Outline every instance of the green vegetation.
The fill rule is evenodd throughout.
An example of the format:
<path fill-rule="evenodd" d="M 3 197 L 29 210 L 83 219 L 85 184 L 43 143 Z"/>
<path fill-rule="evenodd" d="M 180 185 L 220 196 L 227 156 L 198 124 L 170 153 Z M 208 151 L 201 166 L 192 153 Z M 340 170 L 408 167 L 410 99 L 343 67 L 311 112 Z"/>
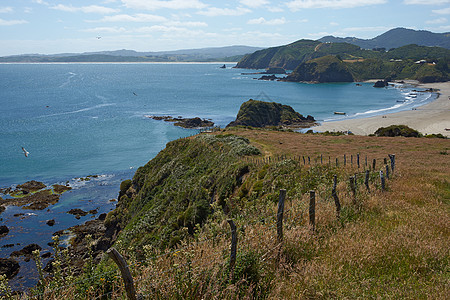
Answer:
<path fill-rule="evenodd" d="M 449 80 L 450 50 L 445 48 L 408 45 L 387 51 L 369 50 L 362 50 L 357 46 L 346 43 L 321 43 L 317 41 L 301 40 L 291 44 L 257 51 L 244 57 L 236 66 L 240 68 L 248 68 L 261 69 L 271 67 L 281 67 L 295 71 L 288 79 L 294 81 L 311 81 L 322 82 L 351 80 L 347 73 L 347 67 L 355 81 L 384 78 L 390 78 L 398 80 L 407 79 L 415 79 L 421 82 L 436 82 Z M 331 62 L 330 56 L 336 56 L 340 62 Z M 427 62 L 415 63 L 420 60 L 424 60 Z M 322 79 L 319 77 L 327 77 L 328 74 L 329 78 Z M 321 60 L 316 59 L 326 57 Z"/>
<path fill-rule="evenodd" d="M 409 137 L 418 137 L 422 136 L 419 132 L 405 125 L 390 125 L 392 126 L 385 127 L 381 127 L 375 131 L 375 135 L 378 136 L 383 136 L 394 137 L 398 136 Z"/>
<path fill-rule="evenodd" d="M 267 102 L 250 99 L 242 104 L 235 121 L 231 122 L 227 127 L 238 126 L 265 127 L 270 126 L 299 126 L 306 123 L 309 124 L 314 121 L 314 118 L 310 116 L 305 117 L 299 113 L 295 111 L 292 107 L 273 102 Z"/>
<path fill-rule="evenodd" d="M 353 77 L 345 63 L 341 61 L 341 60 L 334 56 L 329 55 L 314 59 L 306 62 L 299 65 L 286 79 L 288 81 L 293 81 L 297 82 L 301 81 L 320 82 L 318 83 L 329 82 L 352 82 L 354 81 Z"/>

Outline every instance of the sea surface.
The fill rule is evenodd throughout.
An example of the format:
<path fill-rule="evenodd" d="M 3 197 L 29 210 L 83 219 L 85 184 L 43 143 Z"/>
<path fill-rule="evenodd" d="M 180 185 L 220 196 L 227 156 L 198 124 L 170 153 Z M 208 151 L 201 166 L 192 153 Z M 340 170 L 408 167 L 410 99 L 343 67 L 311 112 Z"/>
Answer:
<path fill-rule="evenodd" d="M 80 64 L 68 63 L 64 64 L 0 64 L 0 188 L 10 187 L 31 180 L 38 180 L 50 185 L 57 183 L 70 185 L 74 189 L 63 194 L 59 202 L 43 211 L 32 211 L 10 206 L 1 215 L 1 225 L 7 225 L 11 231 L 6 237 L 0 238 L 0 257 L 8 257 L 12 251 L 21 249 L 31 243 L 37 243 L 47 251 L 51 250 L 48 245 L 54 232 L 86 221 L 114 208 L 115 202 L 110 200 L 116 198 L 121 181 L 132 177 L 136 168 L 143 165 L 151 159 L 170 141 L 195 134 L 199 130 L 179 128 L 170 123 L 149 119 L 149 115 L 164 115 L 209 118 L 222 128 L 234 120 L 241 104 L 249 99 L 273 101 L 292 106 L 297 111 L 304 115 L 313 115 L 316 120 L 323 121 L 369 116 L 411 109 L 434 100 L 437 95 L 430 93 L 411 93 L 413 87 L 400 85 L 374 89 L 372 83 L 340 83 L 316 84 L 279 82 L 254 80 L 262 75 L 242 74 L 264 70 L 244 70 L 231 68 L 235 64 L 228 64 L 226 69 L 218 68 L 223 64 L 211 63 L 207 64 L 107 63 L 94 63 Z M 32 264 L 21 261 L 22 268 L 18 276 L 11 281 L 14 287 L 34 285 L 36 278 Z M 70 208 L 95 209 L 99 212 L 78 219 L 66 213 Z M 89 175 L 100 175 L 88 182 L 77 179 Z M 56 219 L 55 227 L 46 226 L 46 219 Z M 334 111 L 345 112 L 345 116 L 334 115 Z M 22 146 L 28 151 L 29 155 L 25 157 Z M 1 246 L 14 245 L 7 248 Z"/>

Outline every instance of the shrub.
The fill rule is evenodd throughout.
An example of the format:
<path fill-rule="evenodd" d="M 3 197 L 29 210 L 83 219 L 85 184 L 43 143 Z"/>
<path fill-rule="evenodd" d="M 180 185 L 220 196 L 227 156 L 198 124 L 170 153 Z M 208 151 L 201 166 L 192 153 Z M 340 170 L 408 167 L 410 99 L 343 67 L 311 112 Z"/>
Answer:
<path fill-rule="evenodd" d="M 405 125 L 390 125 L 392 126 L 385 127 L 381 127 L 375 131 L 375 135 L 378 136 L 383 136 L 394 137 L 398 136 L 411 137 L 421 137 L 421 134 L 417 131 Z"/>

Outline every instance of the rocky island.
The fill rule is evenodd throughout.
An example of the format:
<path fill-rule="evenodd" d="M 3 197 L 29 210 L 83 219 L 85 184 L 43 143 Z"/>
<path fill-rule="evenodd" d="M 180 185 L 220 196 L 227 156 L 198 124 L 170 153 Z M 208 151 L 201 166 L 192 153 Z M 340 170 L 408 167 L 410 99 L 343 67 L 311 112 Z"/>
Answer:
<path fill-rule="evenodd" d="M 227 125 L 227 127 L 240 126 L 262 127 L 275 126 L 281 126 L 295 128 L 299 128 L 310 127 L 315 123 L 315 119 L 309 115 L 305 117 L 301 114 L 297 112 L 290 106 L 274 102 L 267 102 L 250 99 L 242 104 L 238 113 L 236 120 Z"/>

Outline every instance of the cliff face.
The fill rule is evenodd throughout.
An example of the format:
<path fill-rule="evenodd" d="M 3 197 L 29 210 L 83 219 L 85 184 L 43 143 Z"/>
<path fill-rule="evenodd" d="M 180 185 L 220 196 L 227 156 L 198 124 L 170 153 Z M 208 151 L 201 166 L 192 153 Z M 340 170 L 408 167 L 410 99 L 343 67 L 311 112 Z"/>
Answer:
<path fill-rule="evenodd" d="M 236 120 L 227 125 L 227 127 L 236 126 L 250 126 L 254 127 L 277 126 L 300 126 L 314 122 L 314 118 L 311 116 L 306 117 L 295 111 L 292 107 L 273 102 L 266 102 L 250 99 L 250 100 L 242 104 L 238 113 Z"/>
<path fill-rule="evenodd" d="M 347 67 L 342 61 L 337 58 L 333 56 L 324 56 L 326 57 L 317 58 L 301 64 L 286 78 L 286 81 L 299 82 L 303 81 L 324 83 L 327 82 L 353 82 L 354 78 Z"/>

